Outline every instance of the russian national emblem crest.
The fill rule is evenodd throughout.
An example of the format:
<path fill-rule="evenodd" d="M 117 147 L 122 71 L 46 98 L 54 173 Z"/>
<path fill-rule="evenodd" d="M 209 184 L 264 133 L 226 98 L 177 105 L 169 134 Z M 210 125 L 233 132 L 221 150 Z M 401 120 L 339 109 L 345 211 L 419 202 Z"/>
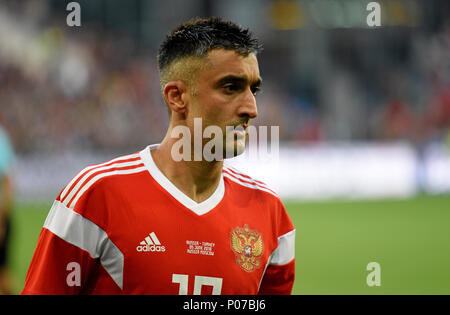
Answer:
<path fill-rule="evenodd" d="M 250 230 L 246 224 L 244 227 L 238 227 L 231 231 L 231 247 L 236 257 L 236 261 L 239 266 L 246 271 L 250 272 L 261 266 L 260 258 L 263 252 L 263 242 L 262 237 L 260 233 L 254 230 Z"/>

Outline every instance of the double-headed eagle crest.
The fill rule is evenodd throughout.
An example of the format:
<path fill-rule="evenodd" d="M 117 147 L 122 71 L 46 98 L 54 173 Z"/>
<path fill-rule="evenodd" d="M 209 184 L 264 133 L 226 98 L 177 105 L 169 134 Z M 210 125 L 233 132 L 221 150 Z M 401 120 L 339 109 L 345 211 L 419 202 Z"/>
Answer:
<path fill-rule="evenodd" d="M 253 271 L 261 265 L 259 258 L 263 252 L 263 243 L 261 234 L 256 231 L 250 229 L 245 224 L 243 228 L 239 227 L 235 228 L 231 233 L 231 247 L 236 257 L 236 261 L 239 266 L 246 271 L 249 272 Z"/>

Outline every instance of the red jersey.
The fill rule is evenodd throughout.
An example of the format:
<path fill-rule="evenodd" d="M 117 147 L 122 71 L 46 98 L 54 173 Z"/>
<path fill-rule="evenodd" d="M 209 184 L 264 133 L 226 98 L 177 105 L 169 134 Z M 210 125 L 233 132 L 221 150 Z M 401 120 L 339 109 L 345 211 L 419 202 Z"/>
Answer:
<path fill-rule="evenodd" d="M 55 200 L 42 229 L 26 278 L 22 294 L 256 294 L 290 294 L 293 286 L 295 267 L 294 251 L 295 229 L 279 197 L 263 183 L 253 179 L 230 167 L 224 166 L 219 184 L 214 193 L 205 201 L 198 203 L 189 198 L 168 180 L 155 164 L 149 151 L 157 146 L 153 145 L 139 152 L 86 168 L 75 176 Z"/>

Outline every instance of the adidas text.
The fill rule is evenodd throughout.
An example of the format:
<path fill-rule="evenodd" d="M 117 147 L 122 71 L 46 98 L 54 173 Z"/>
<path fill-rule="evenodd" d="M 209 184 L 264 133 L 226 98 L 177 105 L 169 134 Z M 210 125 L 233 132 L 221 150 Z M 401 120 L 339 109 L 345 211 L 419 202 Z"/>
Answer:
<path fill-rule="evenodd" d="M 165 252 L 165 248 L 164 246 L 156 245 L 138 245 L 136 248 L 137 251 L 140 252 Z"/>

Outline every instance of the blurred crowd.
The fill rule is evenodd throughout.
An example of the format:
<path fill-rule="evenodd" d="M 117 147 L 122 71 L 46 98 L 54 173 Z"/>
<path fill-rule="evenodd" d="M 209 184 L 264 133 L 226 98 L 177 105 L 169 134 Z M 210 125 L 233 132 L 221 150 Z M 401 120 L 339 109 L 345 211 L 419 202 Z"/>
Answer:
<path fill-rule="evenodd" d="M 166 126 L 167 113 L 159 98 L 157 87 L 158 77 L 154 70 L 155 65 L 151 61 L 138 58 L 116 61 L 118 48 L 108 44 L 107 39 L 102 42 L 81 42 L 76 45 L 77 54 L 61 51 L 58 60 L 53 60 L 48 73 L 30 74 L 22 67 L 0 61 L 0 97 L 1 101 L 0 122 L 8 129 L 16 148 L 20 152 L 49 151 L 60 149 L 115 149 L 127 147 L 136 147 L 160 139 Z"/>
<path fill-rule="evenodd" d="M 82 32 L 78 33 L 66 33 L 60 28 L 46 27 L 36 30 L 21 24 L 22 28 L 14 28 L 17 33 L 21 32 L 29 46 L 18 48 L 33 51 L 16 59 L 17 52 L 3 50 L 0 56 L 0 123 L 4 125 L 9 132 L 17 151 L 24 153 L 42 151 L 89 149 L 111 149 L 134 148 L 159 139 L 165 127 L 167 114 L 159 99 L 158 80 L 154 58 L 141 58 L 135 55 L 130 58 L 126 39 L 113 38 L 101 33 Z M 11 32 L 9 39 L 12 43 L 16 34 Z"/>
<path fill-rule="evenodd" d="M 15 148 L 20 153 L 46 152 L 61 150 L 133 150 L 162 139 L 168 124 L 168 116 L 160 94 L 156 57 L 157 46 L 137 49 L 138 43 L 131 35 L 107 31 L 103 28 L 84 24 L 81 29 L 57 26 L 49 12 L 40 14 L 40 21 L 34 21 L 18 8 L 15 12 L 0 6 L 0 123 L 8 130 Z M 317 55 L 327 56 L 319 62 L 327 66 L 310 70 L 319 72 L 310 77 L 302 72 L 303 68 L 294 64 L 296 56 L 306 52 L 290 46 L 290 60 L 281 62 L 278 43 L 265 43 L 266 49 L 260 60 L 264 82 L 263 91 L 258 98 L 260 116 L 255 123 L 261 125 L 280 125 L 280 138 L 284 141 L 383 140 L 405 140 L 420 144 L 435 140 L 450 138 L 450 26 L 445 24 L 433 30 L 407 30 L 399 35 L 406 38 L 406 54 L 395 55 L 400 49 L 386 49 L 397 38 L 389 35 L 389 28 L 378 30 L 377 38 L 383 42 L 384 59 L 363 60 L 369 48 L 356 40 L 351 48 L 346 40 L 353 35 L 351 30 L 319 32 L 329 43 Z M 287 75 L 279 74 L 280 66 L 286 66 Z"/>

